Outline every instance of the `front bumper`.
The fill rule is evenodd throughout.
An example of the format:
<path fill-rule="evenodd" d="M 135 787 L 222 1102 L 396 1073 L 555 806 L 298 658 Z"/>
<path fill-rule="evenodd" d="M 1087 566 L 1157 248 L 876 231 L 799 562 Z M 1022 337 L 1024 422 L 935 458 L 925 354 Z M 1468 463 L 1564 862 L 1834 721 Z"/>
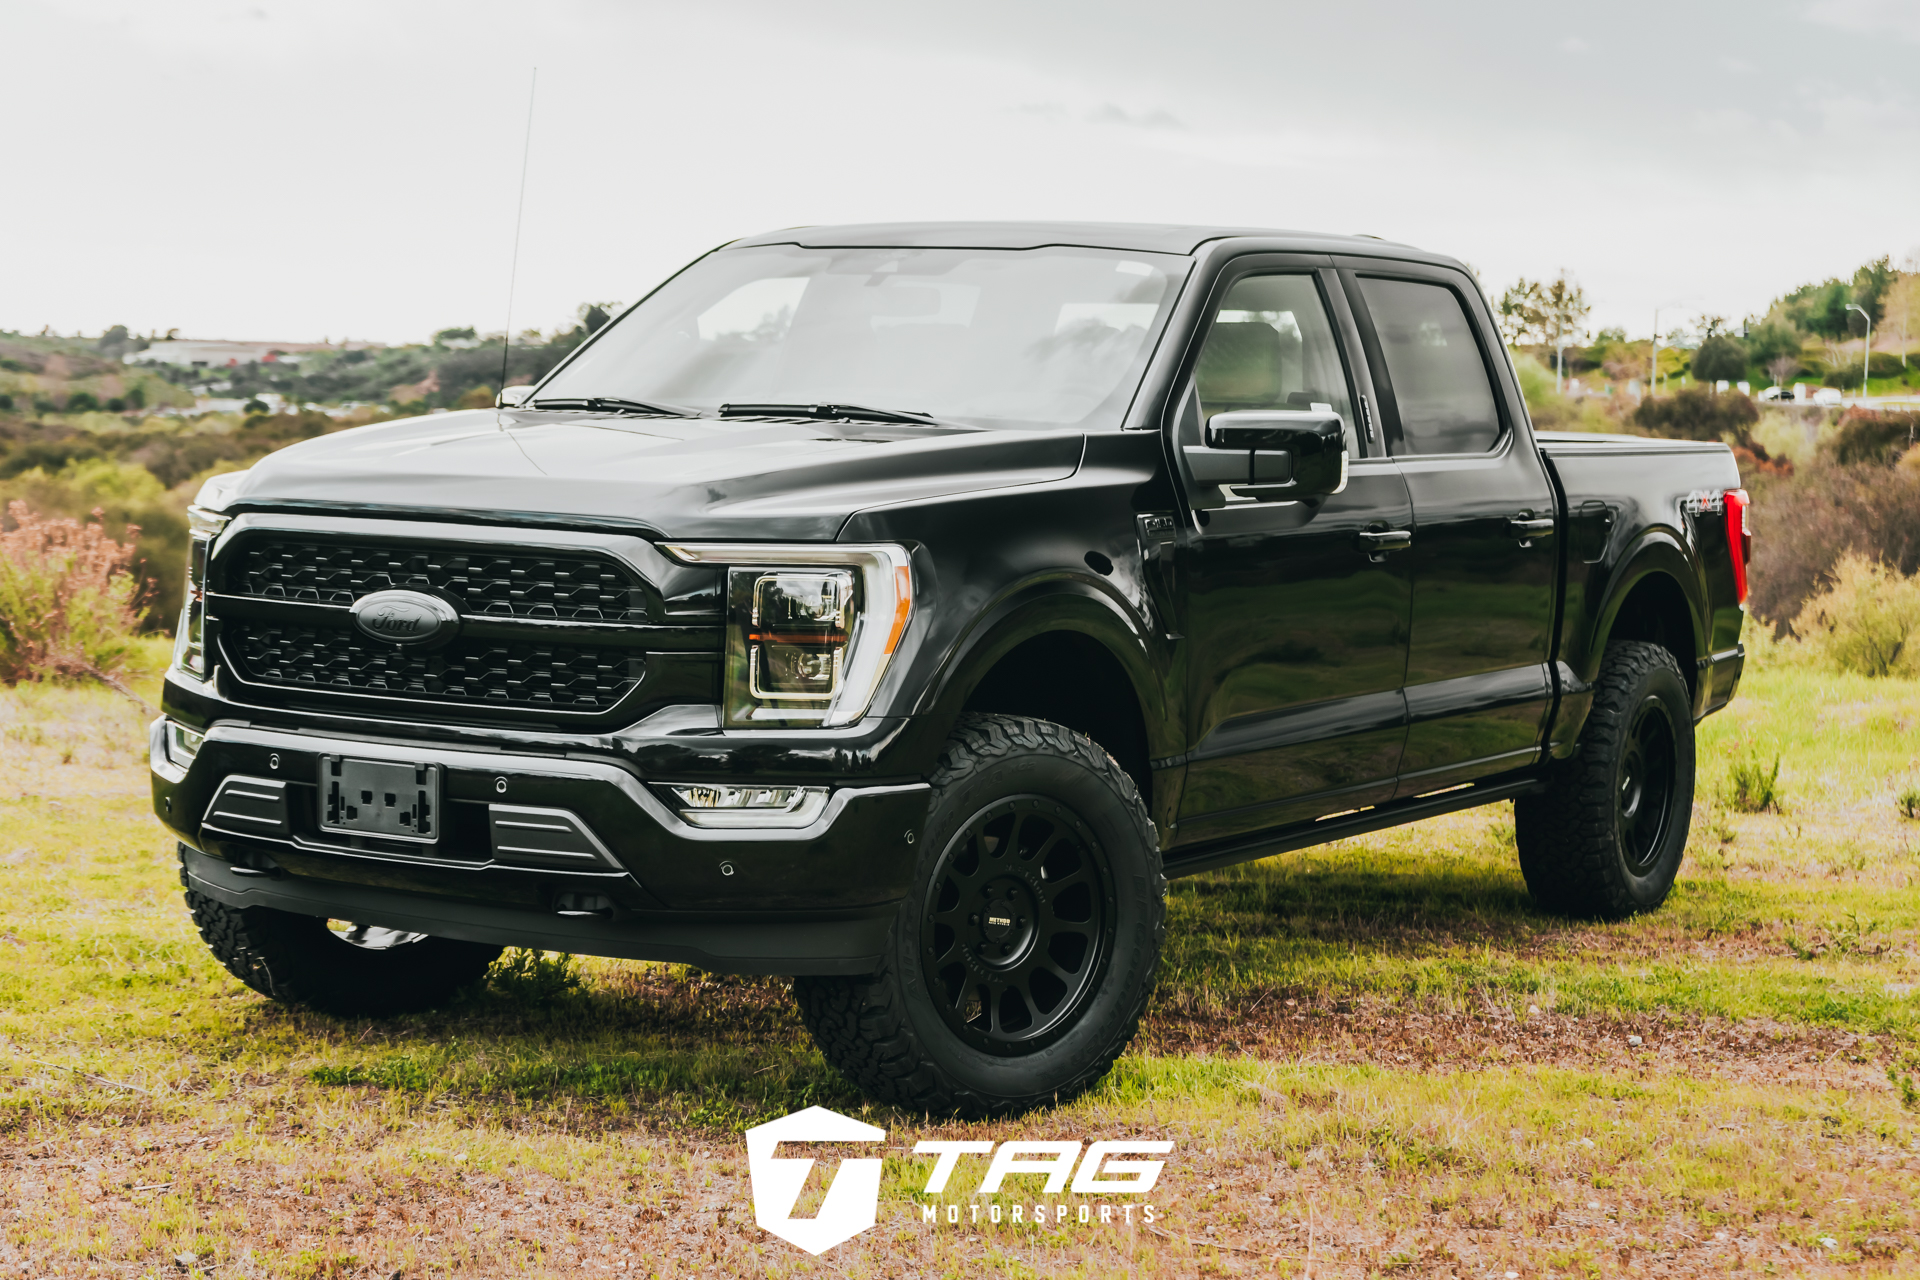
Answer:
<path fill-rule="evenodd" d="M 715 831 L 683 823 L 631 765 L 616 757 L 440 744 L 222 721 L 211 724 L 193 761 L 183 768 L 168 757 L 163 721 L 155 721 L 151 745 L 154 812 L 179 836 L 188 886 L 236 907 L 255 905 L 477 941 L 642 959 L 680 961 L 722 972 L 811 974 L 858 973 L 875 968 L 894 909 L 907 890 L 931 792 L 924 782 L 836 787 L 827 808 L 808 827 Z M 444 818 L 434 845 L 321 831 L 317 813 L 321 760 L 327 756 L 439 767 Z M 563 844 L 553 856 L 531 856 L 498 840 L 500 815 L 553 814 Z"/>

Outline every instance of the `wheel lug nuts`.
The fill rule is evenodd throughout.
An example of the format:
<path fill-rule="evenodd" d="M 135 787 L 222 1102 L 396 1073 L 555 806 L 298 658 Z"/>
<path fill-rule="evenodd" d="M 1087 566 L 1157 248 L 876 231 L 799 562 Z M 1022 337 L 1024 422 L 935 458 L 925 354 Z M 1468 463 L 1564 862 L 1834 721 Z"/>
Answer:
<path fill-rule="evenodd" d="M 977 914 L 969 915 L 969 924 L 972 925 L 977 926 L 979 922 L 979 917 Z"/>

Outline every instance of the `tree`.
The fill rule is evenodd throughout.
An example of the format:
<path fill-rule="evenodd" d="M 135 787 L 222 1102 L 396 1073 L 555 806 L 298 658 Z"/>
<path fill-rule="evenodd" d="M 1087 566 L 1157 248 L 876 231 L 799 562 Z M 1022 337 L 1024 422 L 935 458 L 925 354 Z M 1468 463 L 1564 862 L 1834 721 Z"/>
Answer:
<path fill-rule="evenodd" d="M 1556 392 L 1564 374 L 1564 352 L 1567 344 L 1579 341 L 1583 324 L 1591 309 L 1583 290 L 1563 268 L 1557 278 L 1541 291 L 1541 302 L 1546 324 L 1550 328 L 1556 359 Z"/>
<path fill-rule="evenodd" d="M 1899 336 L 1900 355 L 1903 367 L 1907 366 L 1907 349 L 1911 342 L 1911 333 L 1916 311 L 1920 311 L 1920 252 L 1908 255 L 1905 263 L 1906 267 L 1887 291 L 1883 302 L 1887 323 Z"/>
<path fill-rule="evenodd" d="M 1694 376 L 1703 383 L 1712 383 L 1720 380 L 1737 381 L 1745 374 L 1748 364 L 1748 351 L 1739 339 L 1724 334 L 1713 334 L 1704 340 L 1694 356 L 1692 366 Z M 1722 325 L 1726 322 L 1716 317 Z"/>
<path fill-rule="evenodd" d="M 1750 326 L 1747 344 L 1750 355 L 1755 361 L 1765 364 L 1771 369 L 1773 362 L 1782 357 L 1794 356 L 1796 368 L 1804 342 L 1802 334 L 1782 315 L 1772 314 L 1757 325 Z"/>
<path fill-rule="evenodd" d="M 1773 385 L 1783 386 L 1788 378 L 1799 372 L 1801 364 L 1796 355 L 1780 355 L 1767 362 L 1766 367 L 1768 373 L 1773 380 Z"/>
<path fill-rule="evenodd" d="M 1541 286 L 1523 277 L 1504 291 L 1497 305 L 1498 325 L 1509 346 L 1525 345 L 1525 340 L 1530 336 L 1540 336 L 1545 322 Z"/>

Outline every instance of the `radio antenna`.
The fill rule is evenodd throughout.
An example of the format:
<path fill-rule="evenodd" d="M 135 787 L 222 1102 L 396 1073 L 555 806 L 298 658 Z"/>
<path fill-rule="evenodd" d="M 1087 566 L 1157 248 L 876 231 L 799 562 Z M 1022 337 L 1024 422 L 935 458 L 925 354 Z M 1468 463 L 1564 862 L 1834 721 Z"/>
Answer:
<path fill-rule="evenodd" d="M 507 384 L 509 355 L 511 344 L 511 321 L 517 281 L 517 263 L 524 209 L 524 204 L 537 80 L 537 66 L 532 69 L 530 82 L 528 111 L 523 141 L 523 152 L 510 271 L 506 318 L 506 329 L 503 336 L 502 367 L 500 386 L 503 394 Z"/>

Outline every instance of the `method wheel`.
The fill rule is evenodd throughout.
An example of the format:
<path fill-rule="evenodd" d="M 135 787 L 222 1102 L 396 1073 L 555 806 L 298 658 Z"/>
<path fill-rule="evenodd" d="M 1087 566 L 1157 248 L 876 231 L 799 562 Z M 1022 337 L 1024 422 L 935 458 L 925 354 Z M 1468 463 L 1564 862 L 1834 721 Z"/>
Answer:
<path fill-rule="evenodd" d="M 225 968 L 250 987 L 273 1000 L 306 1006 L 335 1015 L 380 1017 L 427 1009 L 445 1003 L 458 989 L 480 979 L 501 951 L 500 947 L 334 921 L 261 907 L 235 908 L 188 889 L 185 898 L 202 937 Z"/>
<path fill-rule="evenodd" d="M 1614 642 L 1606 649 L 1591 711 L 1573 757 L 1552 767 L 1546 792 L 1515 801 L 1516 836 L 1522 872 L 1538 906 L 1560 915 L 1617 919 L 1659 907 L 1670 892 L 1682 860 L 1690 824 L 1695 768 L 1693 725 L 1688 688 L 1670 651 L 1646 642 Z"/>
<path fill-rule="evenodd" d="M 963 718 L 940 760 L 913 888 L 895 914 L 880 972 L 856 978 L 800 977 L 793 987 L 803 1017 L 825 1057 L 868 1095 L 907 1109 L 966 1115 L 1006 1114 L 1072 1097 L 1103 1076 L 1133 1038 L 1153 985 L 1164 930 L 1165 884 L 1154 830 L 1133 782 L 1092 740 L 1050 722 L 994 714 Z"/>

